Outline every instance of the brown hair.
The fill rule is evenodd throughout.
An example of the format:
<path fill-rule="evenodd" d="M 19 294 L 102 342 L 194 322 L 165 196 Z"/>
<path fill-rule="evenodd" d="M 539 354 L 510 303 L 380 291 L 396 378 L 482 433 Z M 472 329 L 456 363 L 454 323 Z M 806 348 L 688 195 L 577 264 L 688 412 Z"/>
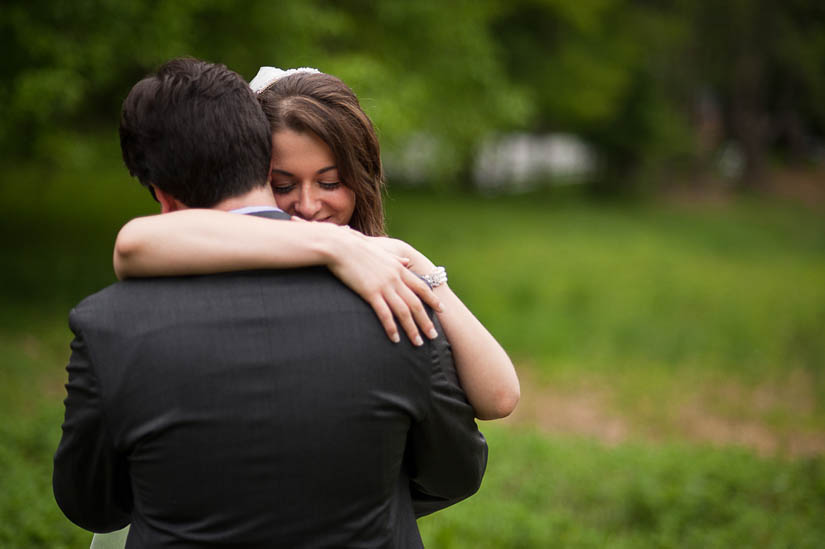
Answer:
<path fill-rule="evenodd" d="M 299 132 L 312 132 L 328 145 L 333 155 L 342 183 L 353 191 L 356 197 L 353 215 L 349 226 L 369 236 L 385 235 L 382 196 L 384 188 L 384 178 L 380 155 L 380 146 L 372 123 L 361 107 L 353 91 L 341 80 L 331 75 L 312 73 L 297 73 L 279 79 L 260 93 L 258 99 L 269 121 L 272 133 L 287 129 Z"/>

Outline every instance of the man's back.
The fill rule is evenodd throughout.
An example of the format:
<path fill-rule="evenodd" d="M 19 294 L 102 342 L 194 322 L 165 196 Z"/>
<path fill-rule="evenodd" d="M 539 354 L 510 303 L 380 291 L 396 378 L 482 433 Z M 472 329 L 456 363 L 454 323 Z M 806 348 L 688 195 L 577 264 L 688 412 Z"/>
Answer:
<path fill-rule="evenodd" d="M 422 347 L 389 343 L 371 309 L 322 268 L 133 281 L 116 284 L 82 302 L 71 315 L 74 334 L 64 438 L 55 458 L 55 494 L 68 517 L 89 528 L 112 529 L 133 522 L 127 547 L 203 547 L 211 545 L 278 547 L 416 546 L 419 541 L 408 490 L 430 502 L 428 512 L 470 495 L 477 489 L 486 461 L 486 446 L 473 421 L 473 414 L 456 383 L 447 343 L 441 338 Z M 95 494 L 97 505 L 74 500 L 81 493 Z"/>

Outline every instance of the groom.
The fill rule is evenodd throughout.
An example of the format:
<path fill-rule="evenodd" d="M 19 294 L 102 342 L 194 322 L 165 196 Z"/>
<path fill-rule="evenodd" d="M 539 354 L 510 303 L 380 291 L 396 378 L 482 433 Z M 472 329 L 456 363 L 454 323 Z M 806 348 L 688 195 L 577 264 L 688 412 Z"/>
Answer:
<path fill-rule="evenodd" d="M 53 483 L 56 500 L 69 519 L 90 531 L 111 531 L 132 523 L 126 547 L 421 547 L 415 517 L 443 508 L 477 491 L 486 464 L 487 448 L 456 377 L 447 342 L 441 337 L 420 347 L 389 342 L 371 308 L 322 268 L 250 272 L 121 281 L 85 299 L 71 313 L 72 341 L 63 435 L 55 456 Z M 164 212 L 191 207 L 237 210 L 275 219 L 289 218 L 277 209 L 267 183 L 271 148 L 269 125 L 247 83 L 224 66 L 177 58 L 135 85 L 123 104 L 120 132 L 124 159 L 129 171 L 154 192 Z"/>

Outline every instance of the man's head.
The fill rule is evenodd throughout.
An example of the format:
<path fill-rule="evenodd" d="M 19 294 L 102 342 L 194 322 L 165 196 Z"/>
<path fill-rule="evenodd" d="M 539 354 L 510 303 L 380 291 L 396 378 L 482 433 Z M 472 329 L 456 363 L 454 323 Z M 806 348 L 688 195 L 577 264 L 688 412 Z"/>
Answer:
<path fill-rule="evenodd" d="M 271 134 L 269 124 L 253 92 L 240 76 L 224 66 L 189 58 L 172 59 L 135 85 L 123 103 L 120 126 L 120 141 L 124 161 L 131 175 L 151 189 L 151 184 L 189 208 L 210 208 L 229 198 L 242 195 L 267 184 L 271 151 Z"/>

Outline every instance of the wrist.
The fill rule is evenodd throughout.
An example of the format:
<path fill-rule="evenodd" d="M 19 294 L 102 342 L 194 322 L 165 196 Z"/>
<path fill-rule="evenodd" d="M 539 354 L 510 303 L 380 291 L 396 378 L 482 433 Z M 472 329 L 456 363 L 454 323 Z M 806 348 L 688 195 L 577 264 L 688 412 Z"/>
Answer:
<path fill-rule="evenodd" d="M 412 248 L 408 256 L 411 262 L 410 269 L 416 274 L 423 277 L 432 273 L 437 269 L 437 266 L 424 255 Z"/>
<path fill-rule="evenodd" d="M 307 237 L 314 251 L 319 256 L 320 264 L 330 267 L 339 264 L 341 260 L 346 254 L 346 250 L 348 246 L 348 238 L 351 238 L 347 231 L 333 224 L 320 223 L 307 223 L 306 226 L 309 230 Z"/>
<path fill-rule="evenodd" d="M 422 277 L 432 290 L 434 289 L 447 283 L 447 276 L 446 269 L 442 266 L 437 266 L 426 274 L 422 275 Z"/>

